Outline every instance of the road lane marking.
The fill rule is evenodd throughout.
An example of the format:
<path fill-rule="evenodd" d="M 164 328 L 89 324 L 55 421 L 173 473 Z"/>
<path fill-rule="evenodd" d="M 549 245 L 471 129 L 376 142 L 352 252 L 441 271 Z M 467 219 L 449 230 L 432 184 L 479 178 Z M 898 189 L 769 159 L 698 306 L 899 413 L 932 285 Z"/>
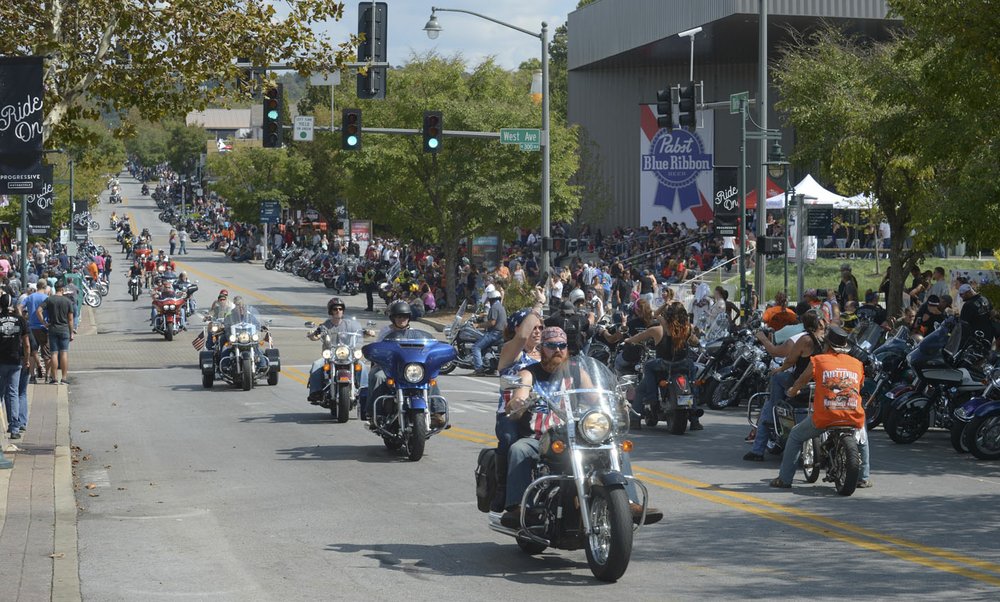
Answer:
<path fill-rule="evenodd" d="M 878 532 L 808 511 L 772 502 L 759 497 L 725 489 L 719 486 L 634 465 L 635 473 L 643 475 L 643 481 L 660 487 L 747 512 L 825 537 L 835 539 L 867 550 L 885 554 L 909 562 L 994 585 L 1000 585 L 1000 577 L 989 573 L 1000 573 L 1000 564 L 980 560 L 947 550 L 926 545 Z M 483 444 L 496 442 L 495 437 L 476 431 L 453 427 L 451 431 L 458 431 L 451 437 Z M 959 566 L 941 564 L 942 560 Z"/>

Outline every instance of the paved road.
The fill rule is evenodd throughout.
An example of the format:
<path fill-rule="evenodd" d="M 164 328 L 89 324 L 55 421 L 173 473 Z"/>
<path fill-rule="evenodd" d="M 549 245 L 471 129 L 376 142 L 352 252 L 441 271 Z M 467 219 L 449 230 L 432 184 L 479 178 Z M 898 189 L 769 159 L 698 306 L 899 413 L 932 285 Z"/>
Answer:
<path fill-rule="evenodd" d="M 1000 468 L 953 454 L 944 433 L 933 433 L 908 448 L 891 444 L 881 431 L 871 434 L 874 487 L 840 499 L 829 485 L 797 484 L 790 492 L 769 489 L 765 481 L 777 474 L 777 461 L 749 465 L 741 461 L 747 425 L 736 412 L 708 415 L 704 431 L 679 437 L 647 429 L 634 434 L 636 471 L 650 486 L 654 501 L 667 515 L 663 522 L 639 532 L 628 574 L 615 586 L 592 580 L 582 551 L 523 556 L 512 541 L 490 531 L 474 503 L 473 469 L 478 449 L 491 444 L 496 380 L 456 375 L 441 378 L 443 392 L 452 402 L 454 428 L 430 441 L 425 459 L 413 464 L 388 451 L 355 420 L 339 426 L 305 401 L 304 376 L 319 347 L 305 340 L 305 319 L 320 319 L 328 294 L 322 286 L 246 264 L 236 265 L 194 243 L 178 264 L 202 285 L 197 299 L 208 302 L 222 286 L 251 300 L 274 325 L 285 368 L 278 385 L 244 392 L 224 387 L 202 390 L 190 333 L 169 343 L 148 331 L 148 303 L 125 298 L 121 269 L 114 275 L 112 291 L 96 314 L 97 331 L 78 338 L 72 351 L 71 434 L 82 461 L 77 465 L 80 569 L 83 594 L 86 600 L 431 600 L 575 598 L 645 600 L 751 598 L 934 598 L 995 599 L 1000 587 L 1000 554 L 994 505 L 1000 493 Z M 166 227 L 156 220 L 152 201 L 140 198 L 137 184 L 122 178 L 127 207 L 136 222 L 151 229 L 157 247 L 166 241 Z M 349 313 L 365 321 L 362 296 L 349 300 Z"/>

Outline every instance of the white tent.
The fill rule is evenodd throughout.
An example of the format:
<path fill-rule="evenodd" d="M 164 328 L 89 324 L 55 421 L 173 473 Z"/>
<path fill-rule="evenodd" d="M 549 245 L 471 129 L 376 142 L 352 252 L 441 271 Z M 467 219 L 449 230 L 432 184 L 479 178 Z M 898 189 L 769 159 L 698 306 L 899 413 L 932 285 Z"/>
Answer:
<path fill-rule="evenodd" d="M 805 194 L 805 204 L 833 205 L 834 209 L 867 209 L 871 207 L 872 203 L 871 197 L 865 194 L 861 194 L 846 198 L 830 191 L 821 186 L 811 175 L 807 175 L 799 183 L 794 186 L 794 193 L 799 194 Z M 766 209 L 780 209 L 784 207 L 785 195 L 784 193 L 767 198 Z"/>

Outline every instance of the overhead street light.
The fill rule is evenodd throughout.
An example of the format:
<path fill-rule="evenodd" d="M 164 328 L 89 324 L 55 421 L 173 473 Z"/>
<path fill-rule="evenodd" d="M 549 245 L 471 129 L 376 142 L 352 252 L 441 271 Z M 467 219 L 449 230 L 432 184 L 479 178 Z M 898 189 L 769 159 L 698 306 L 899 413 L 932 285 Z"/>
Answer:
<path fill-rule="evenodd" d="M 541 31 L 537 33 L 497 19 L 470 10 L 432 7 L 432 14 L 423 29 L 431 40 L 436 39 L 443 29 L 437 19 L 437 12 L 452 12 L 469 14 L 537 38 L 541 41 L 542 79 L 541 99 L 542 109 L 542 128 L 541 137 L 542 163 L 541 186 L 542 190 L 541 207 L 541 233 L 542 237 L 541 254 L 541 272 L 548 272 L 551 268 L 550 260 L 551 236 L 550 213 L 550 131 L 549 90 L 549 54 L 548 49 L 549 41 L 548 26 L 546 22 L 541 22 Z"/>

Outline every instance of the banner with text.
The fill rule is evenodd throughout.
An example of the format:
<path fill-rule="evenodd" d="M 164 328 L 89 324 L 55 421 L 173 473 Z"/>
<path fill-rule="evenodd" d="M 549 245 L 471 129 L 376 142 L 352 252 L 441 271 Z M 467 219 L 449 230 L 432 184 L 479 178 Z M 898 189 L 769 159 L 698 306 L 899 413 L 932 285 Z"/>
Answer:
<path fill-rule="evenodd" d="M 41 155 L 36 154 L 32 155 L 14 155 L 0 156 L 0 194 L 10 195 L 41 194 L 44 189 L 43 166 L 40 159 Z"/>
<path fill-rule="evenodd" d="M 0 155 L 36 155 L 42 151 L 43 95 L 43 57 L 0 57 Z"/>
<path fill-rule="evenodd" d="M 371 241 L 372 233 L 372 220 L 350 220 L 350 236 L 351 240 L 357 243 L 359 247 L 359 252 L 364 256 Z"/>
<path fill-rule="evenodd" d="M 28 222 L 28 234 L 36 236 L 47 236 L 50 230 L 53 205 L 54 201 L 53 178 L 53 165 L 44 165 L 43 170 L 43 193 L 25 195 L 25 200 L 27 204 Z"/>
<path fill-rule="evenodd" d="M 714 201 L 713 205 L 716 233 L 725 236 L 736 236 L 740 211 L 738 180 L 738 168 L 734 166 L 715 166 L 714 171 Z"/>
<path fill-rule="evenodd" d="M 714 117 L 712 111 L 702 111 L 700 117 L 705 125 L 694 132 L 681 129 L 658 128 L 654 105 L 641 104 L 640 109 L 640 225 L 649 226 L 655 220 L 665 218 L 669 221 L 693 225 L 697 222 L 713 220 L 713 187 Z"/>
<path fill-rule="evenodd" d="M 88 238 L 89 230 L 89 224 L 91 219 L 87 200 L 74 200 L 72 203 L 72 229 L 74 242 L 84 242 Z"/>

